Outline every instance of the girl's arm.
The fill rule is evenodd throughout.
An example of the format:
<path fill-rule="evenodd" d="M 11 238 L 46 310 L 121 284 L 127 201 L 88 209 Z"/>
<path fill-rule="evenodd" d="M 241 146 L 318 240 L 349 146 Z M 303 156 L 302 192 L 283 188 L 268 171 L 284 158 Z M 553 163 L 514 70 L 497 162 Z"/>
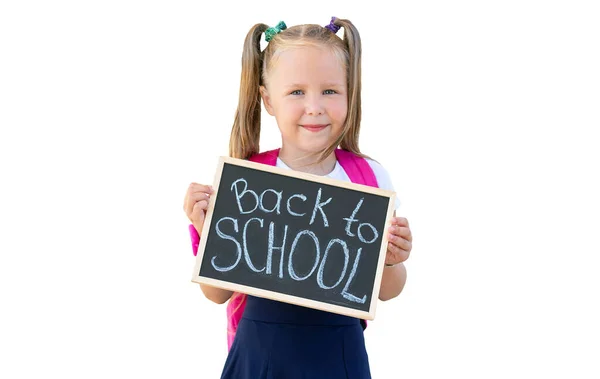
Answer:
<path fill-rule="evenodd" d="M 403 289 L 406 282 L 407 274 L 406 269 L 403 263 L 397 263 L 399 264 L 390 267 L 386 266 L 384 268 L 379 295 L 379 300 L 386 301 L 392 299 L 396 297 L 400 294 Z"/>
<path fill-rule="evenodd" d="M 233 293 L 234 292 L 214 287 L 204 284 L 200 284 L 201 289 L 205 296 L 210 300 L 218 304 L 222 304 L 229 300 Z"/>

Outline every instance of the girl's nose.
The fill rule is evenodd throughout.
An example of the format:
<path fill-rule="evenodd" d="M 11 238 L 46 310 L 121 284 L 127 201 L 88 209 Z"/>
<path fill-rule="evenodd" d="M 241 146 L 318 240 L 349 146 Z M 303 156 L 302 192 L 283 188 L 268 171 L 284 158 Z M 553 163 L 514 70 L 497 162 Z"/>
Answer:
<path fill-rule="evenodd" d="M 324 113 L 324 108 L 321 100 L 320 97 L 307 97 L 306 106 L 306 114 L 311 116 L 320 115 Z"/>

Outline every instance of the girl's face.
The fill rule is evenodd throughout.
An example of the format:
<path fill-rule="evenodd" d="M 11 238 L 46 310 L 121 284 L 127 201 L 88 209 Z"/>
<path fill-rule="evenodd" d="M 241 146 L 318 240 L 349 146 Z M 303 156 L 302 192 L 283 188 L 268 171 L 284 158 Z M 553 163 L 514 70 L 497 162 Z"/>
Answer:
<path fill-rule="evenodd" d="M 347 114 L 347 84 L 345 68 L 338 58 L 330 50 L 314 47 L 303 47 L 286 50 L 277 57 L 267 77 L 267 86 L 260 89 L 267 113 L 275 117 L 282 136 L 282 151 L 286 150 L 286 155 L 299 157 L 309 153 L 315 153 L 329 146 L 341 133 Z"/>

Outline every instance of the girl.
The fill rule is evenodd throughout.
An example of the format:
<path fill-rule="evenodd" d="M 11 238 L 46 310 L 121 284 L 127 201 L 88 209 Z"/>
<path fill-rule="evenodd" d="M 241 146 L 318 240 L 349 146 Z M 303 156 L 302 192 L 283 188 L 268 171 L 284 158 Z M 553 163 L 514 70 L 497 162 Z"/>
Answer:
<path fill-rule="evenodd" d="M 358 31 L 349 20 L 333 18 L 328 26 L 302 25 L 289 28 L 282 22 L 273 27 L 258 23 L 248 32 L 244 45 L 239 103 L 230 139 L 230 156 L 329 177 L 394 190 L 389 177 L 383 167 L 360 152 L 358 145 L 361 110 L 361 43 Z M 354 318 L 236 293 L 201 284 L 201 289 L 207 298 L 219 304 L 229 301 L 228 308 L 230 350 L 221 378 L 249 379 L 272 378 L 350 378 L 363 379 L 371 377 L 363 333 L 366 323 Z M 379 296 L 380 300 L 389 300 L 399 295 L 405 285 L 406 273 L 403 263 L 408 257 L 412 247 L 412 237 L 407 220 L 394 215 L 389 230 L 389 243 Z M 212 188 L 193 182 L 188 188 L 184 201 L 184 210 L 191 221 L 190 232 L 196 249 Z M 282 137 L 282 148 L 259 154 L 261 100 L 268 113 L 275 117 Z M 264 51 L 260 52 L 260 41 L 263 33 L 268 44 Z M 344 29 L 343 40 L 335 34 L 340 28 Z"/>

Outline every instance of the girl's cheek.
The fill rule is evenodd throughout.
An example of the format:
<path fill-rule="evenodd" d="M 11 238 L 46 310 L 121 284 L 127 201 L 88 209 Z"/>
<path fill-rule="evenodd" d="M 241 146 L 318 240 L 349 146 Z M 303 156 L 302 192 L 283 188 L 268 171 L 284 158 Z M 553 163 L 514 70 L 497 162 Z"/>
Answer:
<path fill-rule="evenodd" d="M 332 108 L 334 113 L 337 117 L 338 118 L 345 118 L 345 117 L 347 114 L 347 108 L 345 103 L 343 102 L 339 102 L 341 103 L 335 104 Z"/>

